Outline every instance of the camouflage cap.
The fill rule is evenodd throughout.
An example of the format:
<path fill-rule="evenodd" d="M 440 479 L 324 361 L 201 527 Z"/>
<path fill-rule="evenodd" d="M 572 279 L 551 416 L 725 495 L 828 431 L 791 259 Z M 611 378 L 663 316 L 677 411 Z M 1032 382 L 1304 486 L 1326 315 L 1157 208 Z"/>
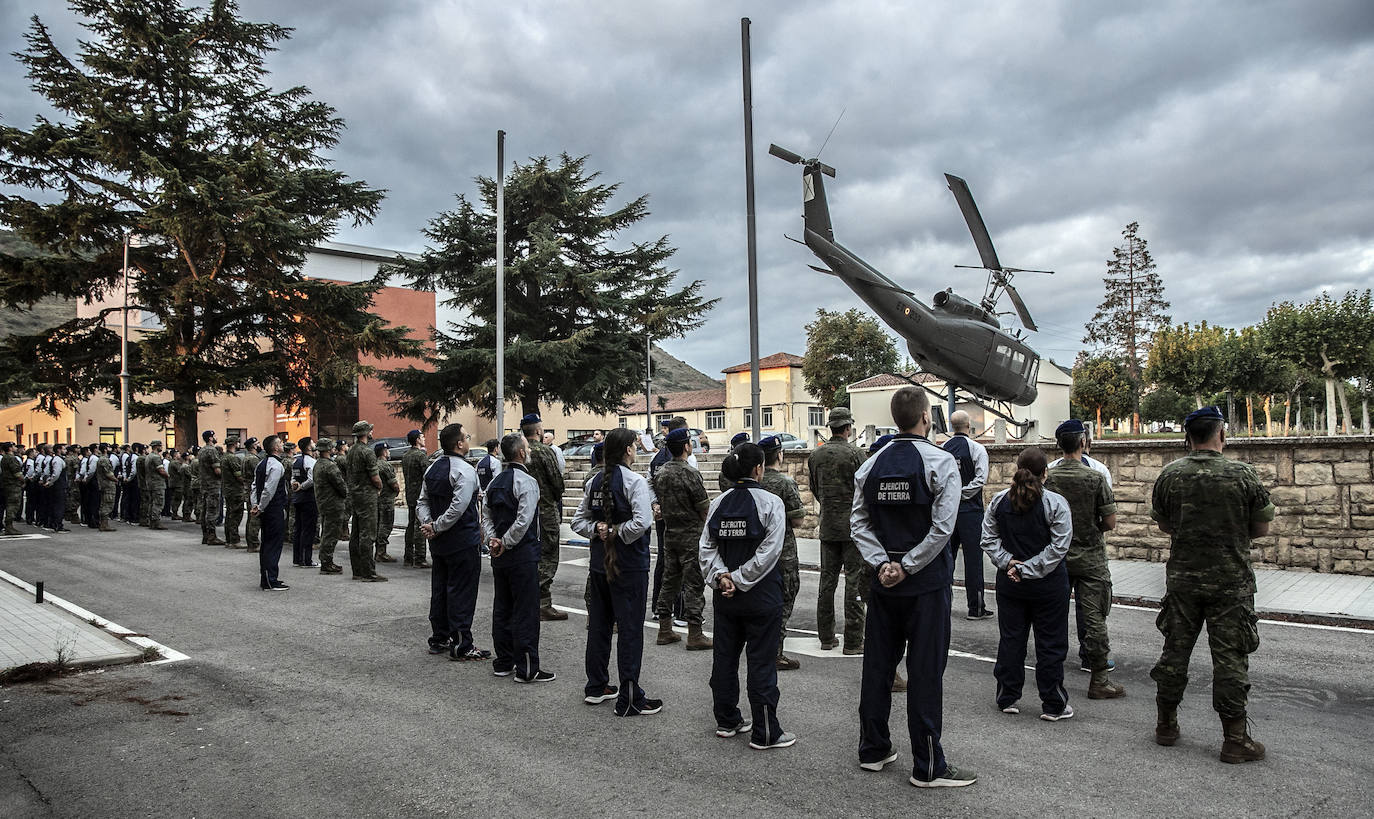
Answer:
<path fill-rule="evenodd" d="M 227 445 L 236 445 L 240 443 L 240 438 L 237 434 L 232 434 L 227 436 L 224 442 Z"/>
<path fill-rule="evenodd" d="M 849 408 L 843 406 L 831 408 L 826 426 L 832 429 L 840 428 L 853 424 L 853 415 Z"/>
<path fill-rule="evenodd" d="M 359 420 L 353 425 L 352 432 L 353 435 L 358 436 L 364 435 L 371 432 L 373 428 L 372 424 L 364 420 Z"/>
<path fill-rule="evenodd" d="M 325 437 L 321 437 L 316 442 L 316 448 L 322 453 L 326 453 L 331 451 L 335 448 L 335 443 L 333 439 Z"/>

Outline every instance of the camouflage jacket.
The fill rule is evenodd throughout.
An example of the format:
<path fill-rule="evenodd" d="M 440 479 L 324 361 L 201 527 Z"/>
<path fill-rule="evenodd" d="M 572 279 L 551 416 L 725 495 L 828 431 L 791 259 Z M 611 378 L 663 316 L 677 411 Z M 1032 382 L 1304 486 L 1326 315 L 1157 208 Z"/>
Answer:
<path fill-rule="evenodd" d="M 761 487 L 782 499 L 789 525 L 785 528 L 783 548 L 795 554 L 796 546 L 793 526 L 804 517 L 805 513 L 799 492 L 792 478 L 773 468 L 767 468 L 759 482 Z"/>
<path fill-rule="evenodd" d="M 312 477 L 317 506 L 322 510 L 326 509 L 342 511 L 349 490 L 341 470 L 332 458 L 322 457 L 316 461 L 312 470 Z"/>
<path fill-rule="evenodd" d="M 541 442 L 527 441 L 530 450 L 527 466 L 530 475 L 536 479 L 540 489 L 539 507 L 561 509 L 562 499 L 564 492 L 564 480 L 556 457 L 551 448 Z"/>
<path fill-rule="evenodd" d="M 147 482 L 142 484 L 153 490 L 165 489 L 167 485 L 167 477 L 157 471 L 165 468 L 165 460 L 161 454 L 149 453 L 142 457 L 141 469 L 142 473 L 141 480 Z"/>
<path fill-rule="evenodd" d="M 816 449 L 808 458 L 807 466 L 811 490 L 819 505 L 819 536 L 821 540 L 840 541 L 851 539 L 850 516 L 853 505 L 856 472 L 866 459 L 866 453 L 842 437 L 832 436 L 824 445 Z"/>
<path fill-rule="evenodd" d="M 423 477 L 428 465 L 428 456 L 422 448 L 412 447 L 401 457 L 401 470 L 404 481 L 406 501 L 408 505 L 414 505 L 418 499 L 423 483 Z"/>
<path fill-rule="evenodd" d="M 115 488 L 117 480 L 113 463 L 108 455 L 102 455 L 97 459 L 96 474 L 99 489 L 103 492 L 113 492 Z"/>
<path fill-rule="evenodd" d="M 242 498 L 247 487 L 251 482 L 251 473 L 247 470 L 245 457 L 239 453 L 229 453 L 221 460 L 224 495 L 233 498 Z"/>
<path fill-rule="evenodd" d="M 1072 540 L 1065 561 L 1069 573 L 1077 575 L 1104 569 L 1108 565 L 1103 534 L 1098 525 L 1100 521 L 1116 512 L 1113 492 L 1102 475 L 1080 461 L 1067 459 L 1049 471 L 1046 488 L 1059 494 L 1068 501 L 1072 522 Z"/>
<path fill-rule="evenodd" d="M 23 472 L 23 465 L 19 458 L 11 454 L 5 454 L 0 459 L 0 489 L 7 491 L 16 490 L 22 486 L 24 481 Z"/>
<path fill-rule="evenodd" d="M 222 466 L 220 454 L 216 446 L 207 445 L 200 448 L 197 458 L 198 464 L 197 475 L 201 490 L 220 487 L 221 475 L 216 474 L 216 469 Z"/>
<path fill-rule="evenodd" d="M 357 443 L 349 448 L 346 458 L 344 470 L 351 500 L 377 498 L 379 491 L 373 483 L 371 479 L 380 475 L 377 457 L 371 446 L 363 443 Z"/>
<path fill-rule="evenodd" d="M 379 501 L 393 505 L 400 492 L 400 485 L 393 466 L 389 461 L 378 460 L 378 468 L 382 483 L 382 487 L 379 493 Z"/>
<path fill-rule="evenodd" d="M 1175 586 L 1206 592 L 1254 594 L 1255 580 L 1249 557 L 1251 524 L 1273 521 L 1275 510 L 1268 493 L 1251 466 L 1208 450 L 1198 450 L 1166 466 L 1156 482 L 1152 494 L 1151 517 L 1168 525 L 1171 530 L 1171 551 L 1166 566 L 1166 588 Z"/>
<path fill-rule="evenodd" d="M 709 499 L 699 472 L 685 462 L 674 459 L 663 465 L 653 480 L 653 489 L 660 505 L 662 517 L 670 531 L 691 531 L 699 535 L 704 523 L 704 514 L 709 506 Z"/>

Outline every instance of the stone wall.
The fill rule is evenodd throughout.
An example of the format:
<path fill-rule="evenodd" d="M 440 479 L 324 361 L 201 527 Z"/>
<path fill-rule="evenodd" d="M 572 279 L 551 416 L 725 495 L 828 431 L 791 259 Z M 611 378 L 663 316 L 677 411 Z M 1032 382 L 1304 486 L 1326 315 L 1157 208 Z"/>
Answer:
<path fill-rule="evenodd" d="M 1374 576 L 1374 437 L 1324 438 L 1229 439 L 1225 455 L 1252 464 L 1270 491 L 1278 512 L 1269 536 L 1253 541 L 1252 560 L 1280 567 Z M 1117 529 L 1107 535 L 1107 549 L 1110 557 L 1162 562 L 1168 558 L 1169 538 L 1158 531 L 1149 515 L 1149 500 L 1154 482 L 1163 466 L 1187 453 L 1181 440 L 1097 442 L 1092 449 L 1093 457 L 1104 462 L 1112 472 L 1118 513 Z M 1021 445 L 989 445 L 990 475 L 987 499 L 1008 485 Z M 795 478 L 809 512 L 797 534 L 814 538 L 817 519 L 805 467 L 806 452 L 785 453 L 785 468 Z M 1055 457 L 1052 445 L 1044 447 L 1046 454 Z"/>

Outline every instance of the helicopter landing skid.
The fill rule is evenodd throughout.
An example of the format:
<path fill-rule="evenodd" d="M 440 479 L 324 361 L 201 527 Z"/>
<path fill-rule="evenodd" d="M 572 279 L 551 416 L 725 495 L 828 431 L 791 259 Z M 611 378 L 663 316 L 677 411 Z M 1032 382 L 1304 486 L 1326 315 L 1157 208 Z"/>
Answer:
<path fill-rule="evenodd" d="M 995 416 L 1004 420 L 1016 431 L 1013 437 L 1022 439 L 1033 423 L 1031 420 L 1017 420 L 1011 413 L 1010 404 L 1006 402 L 994 402 L 1001 407 L 985 401 L 980 397 L 966 391 L 955 385 L 956 395 L 956 403 L 960 401 L 972 404 Z M 942 433 L 948 431 L 948 422 L 943 416 L 943 408 L 949 394 L 937 391 L 924 384 L 916 382 L 909 377 L 899 373 L 887 373 L 891 376 L 926 391 L 933 399 L 932 403 L 933 415 L 939 414 L 939 426 L 945 428 L 935 430 Z"/>

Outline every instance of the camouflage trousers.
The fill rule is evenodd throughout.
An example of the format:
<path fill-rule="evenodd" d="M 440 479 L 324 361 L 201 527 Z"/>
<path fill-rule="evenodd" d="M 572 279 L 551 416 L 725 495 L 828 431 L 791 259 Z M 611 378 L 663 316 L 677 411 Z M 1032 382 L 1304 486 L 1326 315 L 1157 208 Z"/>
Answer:
<path fill-rule="evenodd" d="M 337 504 L 319 505 L 318 510 L 320 525 L 317 549 L 321 566 L 328 566 L 335 563 L 334 556 L 337 543 L 341 539 L 345 518 L 345 510 L 341 503 Z"/>
<path fill-rule="evenodd" d="M 699 540 L 701 525 L 688 528 L 668 525 L 663 542 L 664 571 L 656 611 L 661 623 L 672 617 L 672 609 L 680 592 L 684 597 L 684 619 L 690 624 L 700 625 L 703 621 L 704 605 L 704 583 L 699 560 Z"/>
<path fill-rule="evenodd" d="M 185 493 L 183 489 L 179 488 L 171 489 L 171 517 L 175 519 L 183 516 L 183 509 L 185 501 Z"/>
<path fill-rule="evenodd" d="M 233 494 L 225 493 L 224 541 L 228 544 L 237 544 L 240 540 L 240 525 L 243 519 L 245 510 L 245 500 L 243 494 Z"/>
<path fill-rule="evenodd" d="M 1111 609 L 1112 597 L 1112 582 L 1109 569 L 1104 566 L 1097 570 L 1082 574 L 1070 573 L 1069 578 L 1075 601 L 1075 613 L 1080 659 L 1091 671 L 1107 670 L 1110 651 L 1110 644 L 1106 621 Z"/>
<path fill-rule="evenodd" d="M 820 582 L 817 618 L 819 638 L 823 644 L 833 641 L 835 633 L 835 608 L 834 601 L 842 569 L 845 578 L 843 611 L 844 621 L 843 647 L 847 649 L 858 649 L 863 646 L 864 638 L 867 593 L 870 583 L 869 566 L 862 558 L 853 540 L 822 540 L 820 544 Z"/>
<path fill-rule="evenodd" d="M 80 505 L 80 493 L 82 485 L 75 480 L 70 480 L 65 503 L 65 515 L 67 520 L 71 522 L 77 522 Z"/>
<path fill-rule="evenodd" d="M 216 533 L 216 522 L 220 514 L 221 502 L 220 486 L 202 486 L 200 492 L 200 501 L 198 509 L 198 521 L 200 522 L 203 534 L 208 537 L 214 537 Z"/>
<path fill-rule="evenodd" d="M 1259 637 L 1252 593 L 1205 592 L 1186 588 L 1169 587 L 1156 623 L 1165 640 L 1164 650 L 1150 674 L 1157 684 L 1157 698 L 1162 704 L 1181 703 L 1188 679 L 1187 669 L 1194 646 L 1205 623 L 1207 629 L 1213 668 L 1213 706 L 1223 720 L 1245 715 L 1250 686 L 1248 678 L 1248 656 L 1258 648 Z"/>
<path fill-rule="evenodd" d="M 377 556 L 386 554 L 395 519 L 395 498 L 379 498 L 376 530 L 375 547 Z"/>
<path fill-rule="evenodd" d="M 5 521 L 6 525 L 10 526 L 22 520 L 22 507 L 24 491 L 22 487 L 15 487 L 5 491 Z"/>
<path fill-rule="evenodd" d="M 540 602 L 541 607 L 552 606 L 551 586 L 558 569 L 560 558 L 560 539 L 561 509 L 555 505 L 539 502 L 537 514 L 540 527 L 541 555 L 538 567 Z"/>
<path fill-rule="evenodd" d="M 203 494 L 198 485 L 190 491 L 188 498 L 190 506 L 190 513 L 194 521 L 198 523 L 202 523 L 202 504 Z"/>
<path fill-rule="evenodd" d="M 420 533 L 416 507 L 418 495 L 413 499 L 407 498 L 407 524 L 404 536 L 404 557 L 405 561 L 424 562 L 427 555 L 427 548 L 426 541 Z"/>
<path fill-rule="evenodd" d="M 375 494 L 369 496 L 360 494 L 352 496 L 351 503 L 352 513 L 350 523 L 349 552 L 353 577 L 369 577 L 376 574 L 374 553 L 377 525 L 377 510 L 378 500 Z"/>
<path fill-rule="evenodd" d="M 98 512 L 99 518 L 99 522 L 108 522 L 114 512 L 115 504 L 115 487 L 112 485 L 108 487 L 100 490 L 100 498 Z"/>
<path fill-rule="evenodd" d="M 778 653 L 782 656 L 783 646 L 787 632 L 787 624 L 790 618 L 799 589 L 800 582 L 798 550 L 794 539 L 789 537 L 784 540 L 784 545 L 778 564 L 783 576 L 783 605 Z"/>
<path fill-rule="evenodd" d="M 148 486 L 142 489 L 142 500 L 140 508 L 140 513 L 144 524 L 151 527 L 156 526 L 161 527 L 161 514 L 165 498 L 165 487 L 159 486 Z"/>
<path fill-rule="evenodd" d="M 248 550 L 260 550 L 261 516 L 249 516 L 246 521 L 244 538 L 246 542 L 246 546 Z"/>

